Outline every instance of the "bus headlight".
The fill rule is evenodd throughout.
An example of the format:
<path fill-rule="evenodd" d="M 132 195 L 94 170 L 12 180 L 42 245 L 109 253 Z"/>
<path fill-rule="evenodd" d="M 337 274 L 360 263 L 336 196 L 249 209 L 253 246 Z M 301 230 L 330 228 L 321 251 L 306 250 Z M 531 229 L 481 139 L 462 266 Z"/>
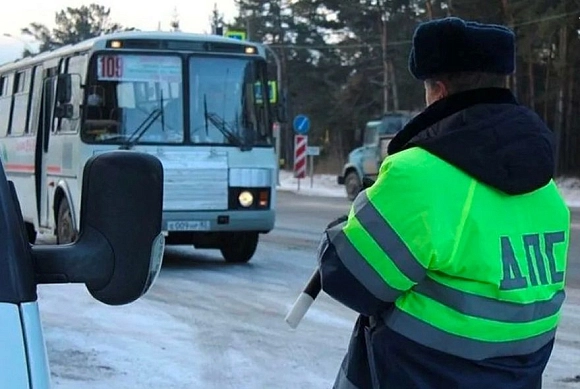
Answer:
<path fill-rule="evenodd" d="M 238 200 L 241 206 L 246 207 L 250 207 L 253 203 L 254 199 L 252 193 L 248 191 L 243 191 L 238 195 Z"/>

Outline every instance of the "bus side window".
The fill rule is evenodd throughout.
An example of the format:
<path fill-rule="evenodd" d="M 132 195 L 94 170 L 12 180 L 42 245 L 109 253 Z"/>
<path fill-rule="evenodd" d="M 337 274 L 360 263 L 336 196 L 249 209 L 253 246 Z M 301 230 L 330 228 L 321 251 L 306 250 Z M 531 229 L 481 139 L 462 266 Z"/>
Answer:
<path fill-rule="evenodd" d="M 12 96 L 12 83 L 13 75 L 11 74 L 9 75 L 5 75 L 0 78 L 0 136 L 3 137 L 7 135 L 11 116 L 10 114 L 11 110 Z"/>
<path fill-rule="evenodd" d="M 44 81 L 43 80 L 43 70 L 42 65 L 39 65 L 34 68 L 33 80 L 32 82 L 33 84 L 31 94 L 29 111 L 28 130 L 29 134 L 36 134 L 39 124 L 42 119 L 40 117 L 40 112 L 42 100 L 43 88 Z"/>
<path fill-rule="evenodd" d="M 86 55 L 82 54 L 67 59 L 66 70 L 65 72 L 71 75 L 71 99 L 70 103 L 72 106 L 72 118 L 62 118 L 60 123 L 59 130 L 61 132 L 73 133 L 78 131 L 80 120 L 80 111 L 83 98 L 82 80 L 84 78 L 86 62 Z"/>
<path fill-rule="evenodd" d="M 23 135 L 26 131 L 26 122 L 30 90 L 31 72 L 31 68 L 23 71 L 15 73 L 13 89 L 12 119 L 10 123 L 9 134 L 16 136 Z"/>

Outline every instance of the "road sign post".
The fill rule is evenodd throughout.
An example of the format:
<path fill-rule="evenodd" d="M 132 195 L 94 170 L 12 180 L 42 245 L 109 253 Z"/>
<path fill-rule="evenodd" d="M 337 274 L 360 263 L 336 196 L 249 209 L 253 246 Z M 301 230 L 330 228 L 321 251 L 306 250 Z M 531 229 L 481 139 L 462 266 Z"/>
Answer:
<path fill-rule="evenodd" d="M 310 187 L 312 190 L 313 186 L 313 169 L 314 165 L 313 156 L 311 155 L 309 155 L 309 167 L 310 183 Z"/>
<path fill-rule="evenodd" d="M 297 180 L 298 190 L 300 190 L 300 180 L 305 177 L 306 173 L 307 155 L 308 136 L 306 135 L 310 128 L 310 119 L 305 115 L 297 115 L 293 121 L 293 127 L 296 134 L 295 139 L 294 166 L 294 173 Z"/>
<path fill-rule="evenodd" d="M 313 184 L 314 162 L 314 157 L 320 155 L 320 148 L 316 146 L 307 146 L 307 150 L 306 153 L 309 158 L 309 166 L 310 184 L 310 188 L 313 188 Z"/>
<path fill-rule="evenodd" d="M 305 178 L 306 172 L 306 155 L 308 139 L 308 136 L 304 135 L 295 135 L 294 160 L 294 177 L 298 179 L 298 190 L 300 190 L 300 179 Z"/>
<path fill-rule="evenodd" d="M 281 144 L 281 138 L 280 123 L 274 121 L 272 130 L 275 141 L 276 160 L 277 178 L 277 186 L 280 186 L 280 168 L 281 150 L 280 152 Z"/>

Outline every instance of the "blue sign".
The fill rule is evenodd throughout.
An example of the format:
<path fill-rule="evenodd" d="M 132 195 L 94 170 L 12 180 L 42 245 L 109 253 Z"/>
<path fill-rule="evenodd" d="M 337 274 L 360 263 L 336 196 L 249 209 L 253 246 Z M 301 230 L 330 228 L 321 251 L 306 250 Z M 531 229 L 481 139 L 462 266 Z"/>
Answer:
<path fill-rule="evenodd" d="M 295 132 L 301 135 L 305 135 L 309 131 L 310 127 L 310 120 L 307 116 L 303 115 L 298 115 L 294 118 L 293 125 Z"/>

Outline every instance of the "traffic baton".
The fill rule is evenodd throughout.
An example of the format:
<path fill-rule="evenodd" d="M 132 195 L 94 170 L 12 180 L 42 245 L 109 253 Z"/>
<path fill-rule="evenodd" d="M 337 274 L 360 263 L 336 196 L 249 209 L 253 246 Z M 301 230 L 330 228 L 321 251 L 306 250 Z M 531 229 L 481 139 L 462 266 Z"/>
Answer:
<path fill-rule="evenodd" d="M 291 328 L 296 329 L 298 325 L 305 315 L 321 290 L 321 279 L 319 270 L 317 267 L 305 287 L 296 300 L 285 318 L 285 320 Z"/>
<path fill-rule="evenodd" d="M 296 329 L 299 324 L 322 289 L 320 272 L 317 267 L 305 287 L 294 303 L 290 310 L 285 317 L 286 322 L 291 328 Z M 363 181 L 363 189 L 367 189 L 373 185 L 375 181 L 364 176 Z"/>

